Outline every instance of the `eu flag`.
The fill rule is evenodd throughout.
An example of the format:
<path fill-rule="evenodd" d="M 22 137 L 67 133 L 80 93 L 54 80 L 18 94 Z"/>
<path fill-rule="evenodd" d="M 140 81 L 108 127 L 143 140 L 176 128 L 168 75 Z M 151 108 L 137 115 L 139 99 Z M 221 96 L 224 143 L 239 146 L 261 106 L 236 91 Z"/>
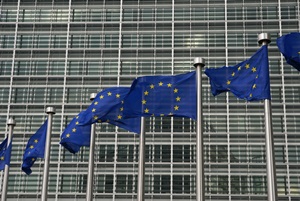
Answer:
<path fill-rule="evenodd" d="M 121 103 L 126 94 L 128 93 L 129 89 L 128 87 L 111 87 L 113 88 L 108 88 L 98 93 L 94 100 L 93 100 L 91 104 L 81 116 L 79 123 L 79 125 L 90 125 L 97 122 L 98 120 L 102 118 L 108 113 Z"/>
<path fill-rule="evenodd" d="M 111 87 L 113 88 L 108 88 L 98 93 L 97 95 L 85 112 L 83 112 L 79 119 L 79 125 L 83 126 L 88 125 L 95 123 L 101 123 L 106 122 L 124 129 L 132 132 L 139 133 L 140 131 L 140 118 L 132 118 L 124 119 L 123 110 L 124 112 L 124 104 L 123 99 L 128 93 L 130 89 L 129 87 Z"/>
<path fill-rule="evenodd" d="M 171 76 L 149 76 L 139 77 L 133 81 L 130 91 L 124 99 L 124 114 L 126 117 L 149 116 L 171 116 L 186 117 L 196 119 L 196 75 L 195 71 L 184 74 L 182 74 Z"/>
<path fill-rule="evenodd" d="M 44 158 L 45 146 L 47 130 L 47 126 L 48 120 L 46 120 L 42 126 L 38 129 L 36 133 L 32 136 L 31 137 L 28 142 L 24 153 L 23 158 L 22 170 L 28 175 L 30 175 L 32 171 L 31 170 L 32 165 L 33 165 L 37 158 Z"/>
<path fill-rule="evenodd" d="M 119 127 L 129 131 L 132 132 L 139 134 L 140 132 L 141 125 L 141 121 L 139 117 L 131 118 L 124 118 L 124 103 L 123 101 L 119 104 L 118 104 L 109 112 L 103 117 L 102 118 L 98 118 L 97 122 L 100 123 L 101 123 L 105 122 Z"/>
<path fill-rule="evenodd" d="M 73 154 L 77 153 L 80 149 L 81 146 L 90 146 L 90 139 L 91 127 L 90 125 L 80 126 L 79 123 L 81 116 L 85 111 L 81 111 L 77 116 L 75 116 L 62 133 L 61 138 L 60 144 Z"/>
<path fill-rule="evenodd" d="M 286 62 L 294 67 L 299 71 L 300 71 L 300 33 L 289 33 L 291 34 L 284 35 L 278 38 L 277 39 L 277 45 L 279 49 L 280 52 L 282 53 L 286 60 Z"/>
<path fill-rule="evenodd" d="M 241 99 L 245 99 L 249 101 L 254 101 L 266 99 L 271 99 L 270 90 L 269 67 L 267 46 L 264 45 L 250 58 L 234 66 L 224 67 L 213 69 L 206 69 L 205 73 L 210 79 L 211 90 L 213 95 L 215 96 L 223 92 L 230 91 L 237 97 Z"/>
<path fill-rule="evenodd" d="M 5 169 L 5 165 L 10 165 L 10 161 L 11 153 L 12 143 L 11 141 L 9 145 L 7 148 L 7 144 L 8 138 L 6 138 L 0 145 L 0 170 L 4 170 Z"/>

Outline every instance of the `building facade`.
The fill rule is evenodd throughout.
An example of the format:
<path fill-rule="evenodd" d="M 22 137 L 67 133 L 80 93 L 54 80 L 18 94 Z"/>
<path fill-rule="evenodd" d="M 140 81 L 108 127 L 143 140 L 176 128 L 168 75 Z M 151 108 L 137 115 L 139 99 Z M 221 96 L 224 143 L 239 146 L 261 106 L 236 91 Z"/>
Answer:
<path fill-rule="evenodd" d="M 272 40 L 269 51 L 274 136 L 278 195 L 280 201 L 291 201 L 300 200 L 300 123 L 300 77 L 298 71 L 286 63 L 276 47 L 276 37 L 292 32 L 299 32 L 300 4 L 298 0 L 129 0 L 1 0 L 0 12 L 0 117 L 1 141 L 7 132 L 6 120 L 12 116 L 17 124 L 14 131 L 13 146 L 8 191 L 8 200 L 39 200 L 41 193 L 43 166 L 43 160 L 37 161 L 30 177 L 21 171 L 22 156 L 28 139 L 42 124 L 46 118 L 45 110 L 49 105 L 56 108 L 53 124 L 49 186 L 49 200 L 85 200 L 89 147 L 82 148 L 79 154 L 73 155 L 59 145 L 60 135 L 71 119 L 90 104 L 89 95 L 102 89 L 114 86 L 129 86 L 134 78 L 145 75 L 176 74 L 194 71 L 193 60 L 196 56 L 206 58 L 206 68 L 221 67 L 225 65 L 234 65 L 250 57 L 259 47 L 257 40 L 258 33 L 271 33 Z M 205 174 L 206 201 L 267 200 L 264 113 L 263 102 L 247 102 L 238 99 L 228 92 L 215 97 L 211 96 L 208 78 L 203 73 L 203 95 Z M 196 125 L 193 120 L 186 118 L 156 117 L 146 119 L 146 140 L 145 195 L 146 200 L 195 200 L 196 148 Z M 139 136 L 108 124 L 97 124 L 95 158 L 94 200 L 136 200 L 138 167 Z M 0 183 L 2 187 L 3 172 L 0 172 Z"/>

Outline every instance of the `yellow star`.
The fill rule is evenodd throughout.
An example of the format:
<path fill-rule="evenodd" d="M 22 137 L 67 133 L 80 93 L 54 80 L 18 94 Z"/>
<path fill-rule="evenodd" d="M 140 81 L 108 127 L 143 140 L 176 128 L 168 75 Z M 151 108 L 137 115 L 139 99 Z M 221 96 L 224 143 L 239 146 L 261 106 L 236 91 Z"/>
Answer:
<path fill-rule="evenodd" d="M 239 72 L 241 70 L 241 66 L 239 66 L 238 69 Z"/>
<path fill-rule="evenodd" d="M 250 67 L 249 63 L 248 65 L 247 63 L 245 66 L 246 69 L 249 69 Z"/>
<path fill-rule="evenodd" d="M 159 86 L 163 86 L 163 83 L 161 82 L 159 82 Z"/>
<path fill-rule="evenodd" d="M 93 107 L 92 112 L 95 112 L 97 110 L 94 108 Z"/>
<path fill-rule="evenodd" d="M 33 149 L 35 147 L 32 145 L 31 144 L 30 149 Z"/>
<path fill-rule="evenodd" d="M 101 94 L 100 99 L 103 99 L 105 97 L 102 95 Z"/>
<path fill-rule="evenodd" d="M 94 105 L 98 105 L 98 104 L 97 100 L 95 103 L 94 101 Z"/>
<path fill-rule="evenodd" d="M 252 97 L 252 93 L 248 96 L 251 97 Z"/>
<path fill-rule="evenodd" d="M 169 83 L 166 85 L 170 88 L 172 85 L 173 84 Z"/>
<path fill-rule="evenodd" d="M 70 136 L 69 132 L 66 136 L 68 139 Z"/>
<path fill-rule="evenodd" d="M 35 161 L 35 158 L 32 158 L 32 161 Z"/>
<path fill-rule="evenodd" d="M 176 99 L 176 100 L 178 103 L 181 99 L 181 97 L 177 96 Z"/>
<path fill-rule="evenodd" d="M 125 109 L 122 107 L 121 106 L 120 111 L 123 111 Z"/>
<path fill-rule="evenodd" d="M 107 95 L 110 96 L 113 94 L 110 92 L 108 92 Z"/>
<path fill-rule="evenodd" d="M 145 91 L 144 94 L 146 96 L 150 93 L 147 91 Z"/>
<path fill-rule="evenodd" d="M 231 81 L 229 79 L 227 82 L 227 85 L 230 85 Z"/>
<path fill-rule="evenodd" d="M 142 100 L 142 104 L 146 104 L 147 101 L 146 100 Z"/>
<path fill-rule="evenodd" d="M 73 127 L 72 132 L 76 132 L 76 128 L 74 128 Z"/>
<path fill-rule="evenodd" d="M 232 77 L 236 75 L 235 74 L 234 72 L 230 75 L 232 75 Z"/>
<path fill-rule="evenodd" d="M 144 111 L 145 113 L 149 113 L 149 109 L 146 108 Z"/>
<path fill-rule="evenodd" d="M 76 116 L 76 119 L 80 118 L 78 117 L 80 116 Z"/>
<path fill-rule="evenodd" d="M 37 143 L 38 143 L 38 139 L 35 139 L 34 142 Z"/>
<path fill-rule="evenodd" d="M 120 94 L 116 94 L 116 98 L 120 98 Z"/>
<path fill-rule="evenodd" d="M 4 160 L 4 159 L 3 155 L 0 159 L 0 160 Z"/>
<path fill-rule="evenodd" d="M 98 116 L 95 116 L 93 117 L 95 121 L 96 120 L 98 119 Z"/>
<path fill-rule="evenodd" d="M 255 89 L 256 88 L 256 84 L 254 84 L 252 88 Z"/>
<path fill-rule="evenodd" d="M 300 52 L 297 53 L 300 54 Z"/>
<path fill-rule="evenodd" d="M 253 67 L 252 70 L 252 72 L 256 72 L 256 67 Z"/>
<path fill-rule="evenodd" d="M 152 83 L 150 86 L 151 89 L 154 89 L 154 85 Z"/>
<path fill-rule="evenodd" d="M 122 116 L 120 115 L 118 115 L 118 119 L 122 119 Z"/>
<path fill-rule="evenodd" d="M 175 107 L 174 105 L 174 109 L 177 110 L 179 109 L 179 106 L 176 105 Z"/>
<path fill-rule="evenodd" d="M 178 89 L 176 87 L 174 90 L 174 93 L 178 93 Z"/>

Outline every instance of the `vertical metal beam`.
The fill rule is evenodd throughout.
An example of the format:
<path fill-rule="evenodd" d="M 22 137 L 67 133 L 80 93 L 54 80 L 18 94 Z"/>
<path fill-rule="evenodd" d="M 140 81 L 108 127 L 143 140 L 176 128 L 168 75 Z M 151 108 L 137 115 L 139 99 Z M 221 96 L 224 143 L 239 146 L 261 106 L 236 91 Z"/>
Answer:
<path fill-rule="evenodd" d="M 2 188 L 1 201 L 6 201 L 7 197 L 8 178 L 9 174 L 9 165 L 6 164 L 5 166 L 4 173 L 3 184 Z M 9 131 L 7 143 L 7 148 L 9 147 L 12 140 L 13 131 L 14 127 L 16 124 L 14 119 L 10 118 L 9 120 L 8 118 L 7 124 L 9 127 Z"/>
<path fill-rule="evenodd" d="M 274 141 L 273 137 L 272 120 L 271 101 L 265 98 L 264 103 L 264 107 L 265 125 L 265 129 L 266 137 L 265 135 L 266 153 L 266 157 L 267 179 L 267 185 L 268 197 L 268 201 L 277 201 L 278 199 L 277 191 L 276 172 L 275 160 L 274 149 Z M 258 35 L 258 40 L 259 44 L 263 45 L 267 45 L 271 42 L 270 37 L 270 35 L 266 33 L 262 33 Z"/>
<path fill-rule="evenodd" d="M 52 128 L 52 122 L 53 116 L 55 113 L 55 108 L 53 107 L 48 107 L 46 108 L 46 112 L 48 115 L 48 120 L 46 138 L 45 146 L 44 161 L 44 166 L 43 179 L 42 190 L 41 201 L 47 201 L 48 186 L 49 172 L 50 153 L 51 140 Z"/>
<path fill-rule="evenodd" d="M 141 129 L 139 139 L 139 154 L 138 173 L 138 182 L 137 197 L 137 201 L 144 201 L 144 186 L 145 168 L 145 117 L 141 117 Z"/>
<path fill-rule="evenodd" d="M 194 65 L 196 69 L 197 83 L 197 122 L 196 143 L 196 201 L 204 201 L 205 199 L 205 187 L 204 166 L 204 158 L 203 137 L 203 128 L 202 101 L 202 69 L 205 65 L 205 60 L 202 58 L 198 57 L 194 59 Z"/>
<path fill-rule="evenodd" d="M 95 140 L 95 129 L 96 125 L 95 123 L 91 125 L 91 129 L 90 144 L 89 158 L 88 171 L 87 185 L 86 196 L 86 201 L 92 201 L 93 199 L 93 192 L 94 170 L 94 158 Z M 95 98 L 97 94 L 96 93 L 92 93 L 91 95 L 90 93 L 90 99 L 92 102 Z"/>

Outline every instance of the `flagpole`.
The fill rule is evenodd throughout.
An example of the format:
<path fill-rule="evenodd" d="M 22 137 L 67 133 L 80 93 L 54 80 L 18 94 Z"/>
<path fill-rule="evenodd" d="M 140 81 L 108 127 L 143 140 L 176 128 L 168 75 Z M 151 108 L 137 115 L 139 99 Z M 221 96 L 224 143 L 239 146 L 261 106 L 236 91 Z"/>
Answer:
<path fill-rule="evenodd" d="M 8 178 L 9 174 L 9 165 L 7 164 L 5 164 L 4 174 L 2 190 L 1 199 L 1 201 L 6 201 L 7 197 Z M 7 143 L 7 148 L 9 147 L 12 140 L 13 131 L 14 127 L 16 124 L 14 119 L 10 118 L 9 120 L 8 118 L 7 124 L 9 127 L 9 131 Z M 10 162 L 10 159 L 9 160 Z"/>
<path fill-rule="evenodd" d="M 204 159 L 203 138 L 203 129 L 202 125 L 203 121 L 202 108 L 202 69 L 205 65 L 205 59 L 199 57 L 195 57 L 197 58 L 194 58 L 194 67 L 196 68 L 197 84 L 197 122 L 196 143 L 196 201 L 204 201 L 205 199 L 205 187 L 204 168 Z"/>
<path fill-rule="evenodd" d="M 51 142 L 52 126 L 52 122 L 53 116 L 55 113 L 55 108 L 53 107 L 48 107 L 46 108 L 46 112 L 48 115 L 48 120 L 46 138 L 45 146 L 44 161 L 44 166 L 43 179 L 42 190 L 41 201 L 47 201 L 48 185 L 49 171 L 50 153 Z"/>
<path fill-rule="evenodd" d="M 145 169 L 144 164 L 145 166 L 145 117 L 141 117 L 141 127 L 139 139 L 139 154 L 138 173 L 138 182 L 137 197 L 137 201 L 144 201 L 144 185 Z"/>
<path fill-rule="evenodd" d="M 95 131 L 96 123 L 95 123 L 91 125 L 90 146 L 89 156 L 88 173 L 87 184 L 86 197 L 86 201 L 92 201 L 93 199 L 93 188 L 94 170 L 94 158 L 95 140 Z M 98 93 L 91 93 L 90 95 L 90 99 L 92 102 L 95 98 L 97 94 Z"/>
<path fill-rule="evenodd" d="M 272 118 L 271 103 L 269 99 L 265 99 L 264 102 L 264 106 L 265 126 L 265 130 L 266 135 L 265 137 L 266 151 L 266 155 L 267 177 L 267 181 L 268 197 L 268 201 L 276 201 L 278 200 L 277 196 L 277 192 L 276 171 L 275 161 L 274 150 L 274 143 L 272 125 Z M 271 38 L 269 34 L 267 33 L 262 33 L 258 35 L 258 43 L 262 45 L 266 45 L 266 46 L 271 42 Z"/>

